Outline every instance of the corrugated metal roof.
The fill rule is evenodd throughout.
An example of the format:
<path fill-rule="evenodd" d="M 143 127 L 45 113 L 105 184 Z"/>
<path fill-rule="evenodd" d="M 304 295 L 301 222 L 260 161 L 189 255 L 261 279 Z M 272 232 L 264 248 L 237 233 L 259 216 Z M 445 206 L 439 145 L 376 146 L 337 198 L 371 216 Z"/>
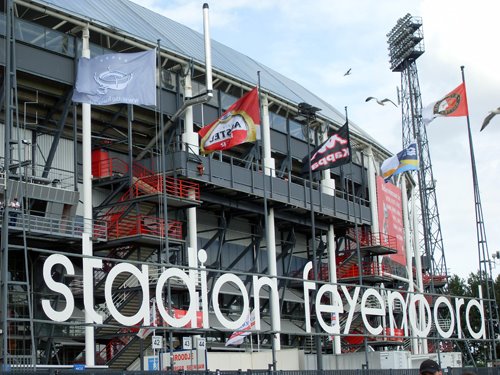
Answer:
<path fill-rule="evenodd" d="M 205 61 L 203 35 L 183 25 L 128 0 L 80 0 L 76 1 L 62 0 L 32 0 L 32 3 L 73 15 L 90 23 L 114 29 L 119 32 L 156 45 L 158 39 L 161 40 L 162 49 L 201 63 Z M 212 44 L 212 55 L 213 69 L 242 81 L 250 85 L 255 85 L 257 71 L 261 71 L 261 85 L 262 89 L 294 103 L 306 102 L 321 109 L 320 115 L 339 125 L 343 124 L 345 120 L 344 114 L 296 82 L 247 56 L 214 40 Z M 349 122 L 353 131 L 371 143 L 375 143 L 385 150 L 367 133 L 354 123 Z"/>

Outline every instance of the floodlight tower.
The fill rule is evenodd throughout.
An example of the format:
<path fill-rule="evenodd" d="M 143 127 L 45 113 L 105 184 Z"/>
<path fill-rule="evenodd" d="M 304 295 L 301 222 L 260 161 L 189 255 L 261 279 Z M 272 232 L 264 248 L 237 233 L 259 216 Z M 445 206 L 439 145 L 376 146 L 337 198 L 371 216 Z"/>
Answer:
<path fill-rule="evenodd" d="M 408 14 L 399 19 L 388 35 L 389 53 L 392 72 L 401 72 L 401 99 L 403 148 L 407 147 L 415 139 L 417 143 L 419 158 L 418 185 L 421 211 L 420 218 L 423 234 L 419 246 L 422 252 L 426 256 L 430 274 L 430 290 L 434 293 L 434 276 L 438 275 L 446 280 L 447 270 L 443 245 L 435 185 L 426 130 L 422 120 L 422 103 L 416 61 L 424 52 L 422 25 L 421 18 Z"/>

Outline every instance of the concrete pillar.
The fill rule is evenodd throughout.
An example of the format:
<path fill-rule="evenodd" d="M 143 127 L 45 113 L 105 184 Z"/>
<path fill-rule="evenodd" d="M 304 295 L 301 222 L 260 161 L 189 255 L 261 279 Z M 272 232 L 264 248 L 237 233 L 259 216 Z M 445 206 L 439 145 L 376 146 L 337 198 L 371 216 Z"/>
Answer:
<path fill-rule="evenodd" d="M 262 99 L 262 122 L 261 127 L 263 146 L 263 153 L 264 163 L 266 171 L 266 175 L 271 175 L 269 176 L 275 177 L 275 161 L 272 157 L 271 148 L 270 123 L 269 119 L 268 100 L 266 95 Z"/>
<path fill-rule="evenodd" d="M 197 260 L 197 207 L 191 207 L 187 209 L 187 234 L 188 264 L 190 268 L 189 272 L 190 276 L 198 283 L 197 271 L 192 268 L 196 268 L 198 263 Z M 199 155 L 199 139 L 198 134 L 194 131 L 193 110 L 193 106 L 188 106 L 184 113 L 184 131 L 182 135 L 183 146 L 183 150 L 187 151 L 194 154 Z M 192 97 L 192 82 L 189 67 L 186 67 L 187 74 L 184 78 L 184 88 L 185 98 L 189 98 Z M 189 198 L 194 199 L 195 197 L 195 191 L 190 191 L 188 194 Z"/>
<path fill-rule="evenodd" d="M 273 177 L 275 176 L 275 161 L 271 153 L 270 126 L 267 95 L 262 98 L 262 122 L 261 126 L 263 150 L 263 163 L 265 175 Z M 266 238 L 268 261 L 268 275 L 275 280 L 277 276 L 276 250 L 275 227 L 274 208 L 270 207 L 268 211 L 266 234 Z M 271 308 L 271 329 L 274 330 L 280 326 L 280 308 L 279 301 L 277 301 L 272 297 L 270 302 Z M 280 335 L 276 333 L 273 337 L 274 346 L 275 350 L 280 350 Z"/>
<path fill-rule="evenodd" d="M 91 129 L 91 105 L 88 103 L 82 103 L 82 152 L 83 156 L 82 173 L 82 192 L 83 206 L 84 228 L 82 236 L 82 254 L 86 256 L 93 256 L 93 248 L 92 237 L 93 233 L 92 190 Z M 87 366 L 95 366 L 95 345 L 93 321 L 90 312 L 85 311 L 85 321 L 88 325 L 85 328 L 85 358 Z M 82 57 L 86 58 L 90 58 L 89 36 L 89 30 L 87 27 L 83 29 L 82 46 Z M 86 282 L 93 282 L 91 279 Z"/>
<path fill-rule="evenodd" d="M 193 153 L 197 155 L 199 154 L 199 140 L 198 133 L 194 132 L 193 119 L 193 106 L 188 106 L 184 113 L 184 131 L 182 135 L 183 149 L 188 150 Z M 184 87 L 185 99 L 188 99 L 192 97 L 192 84 L 190 72 L 184 77 Z M 185 68 L 188 72 L 190 71 L 189 68 Z"/>
<path fill-rule="evenodd" d="M 408 292 L 414 292 L 413 273 L 413 263 L 412 265 L 413 251 L 411 242 L 410 223 L 409 213 L 408 206 L 408 199 L 406 183 L 406 179 L 405 175 L 402 175 L 400 180 L 401 182 L 402 199 L 403 213 L 403 222 L 405 237 L 406 264 L 408 279 Z M 411 338 L 411 350 L 412 354 L 418 354 L 418 342 L 417 338 Z M 415 336 L 412 332 L 411 336 Z"/>
<path fill-rule="evenodd" d="M 377 191 L 376 177 L 377 178 L 375 162 L 371 146 L 366 148 L 367 164 L 368 185 L 369 193 L 369 198 L 371 206 L 371 216 L 372 222 L 371 229 L 373 234 L 378 234 L 380 231 L 378 217 Z"/>

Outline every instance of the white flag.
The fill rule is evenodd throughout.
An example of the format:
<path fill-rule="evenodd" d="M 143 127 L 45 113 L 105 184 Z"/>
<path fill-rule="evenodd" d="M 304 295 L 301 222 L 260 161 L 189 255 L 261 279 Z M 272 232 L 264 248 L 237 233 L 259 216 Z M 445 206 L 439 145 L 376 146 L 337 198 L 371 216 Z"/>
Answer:
<path fill-rule="evenodd" d="M 226 341 L 225 346 L 234 345 L 240 345 L 244 342 L 244 337 L 249 335 L 253 332 L 251 332 L 255 325 L 255 315 L 254 310 L 247 316 L 246 321 L 239 327 L 237 331 L 233 332 L 229 339 Z"/>
<path fill-rule="evenodd" d="M 95 105 L 107 105 L 119 103 L 142 105 L 156 105 L 156 49 L 144 52 L 132 53 L 120 53 L 101 55 L 91 59 L 81 57 L 78 62 L 77 76 L 72 100 L 76 102 L 87 103 Z"/>

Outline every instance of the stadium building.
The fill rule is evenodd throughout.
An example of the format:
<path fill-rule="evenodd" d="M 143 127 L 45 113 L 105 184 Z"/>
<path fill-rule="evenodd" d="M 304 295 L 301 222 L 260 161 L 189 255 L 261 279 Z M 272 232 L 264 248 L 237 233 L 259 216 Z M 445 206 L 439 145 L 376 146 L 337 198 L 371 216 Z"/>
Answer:
<path fill-rule="evenodd" d="M 239 369 L 271 367 L 277 369 L 410 368 L 437 351 L 443 364 L 459 366 L 462 358 L 444 332 L 454 328 L 453 309 L 424 292 L 431 290 L 439 295 L 448 278 L 430 273 L 430 260 L 419 256 L 417 225 L 408 211 L 415 198 L 413 177 L 403 174 L 397 187 L 380 177 L 380 164 L 392 154 L 354 122 L 349 122 L 350 162 L 314 173 L 306 156 L 346 124 L 346 115 L 292 80 L 251 58 L 206 37 L 180 24 L 126 0 L 19 0 L 4 2 L 1 15 L 2 111 L 0 129 L 0 195 L 2 206 L 1 309 L 2 314 L 1 361 L 5 366 L 72 367 L 76 364 L 117 369 L 151 369 L 153 365 L 174 369 Z M 89 49 L 91 57 L 156 50 L 156 105 L 128 104 L 91 105 L 74 102 L 79 60 Z M 260 76 L 258 95 L 260 110 L 255 141 L 241 143 L 224 150 L 202 153 L 206 144 L 197 131 L 220 118 L 229 107 L 256 88 Z M 110 65 L 105 75 L 92 75 L 89 81 L 100 81 L 101 94 L 115 90 L 123 78 Z M 427 327 L 422 316 L 436 320 Z M 9 205 L 17 197 L 20 208 Z M 412 301 L 413 292 L 422 293 Z"/>

